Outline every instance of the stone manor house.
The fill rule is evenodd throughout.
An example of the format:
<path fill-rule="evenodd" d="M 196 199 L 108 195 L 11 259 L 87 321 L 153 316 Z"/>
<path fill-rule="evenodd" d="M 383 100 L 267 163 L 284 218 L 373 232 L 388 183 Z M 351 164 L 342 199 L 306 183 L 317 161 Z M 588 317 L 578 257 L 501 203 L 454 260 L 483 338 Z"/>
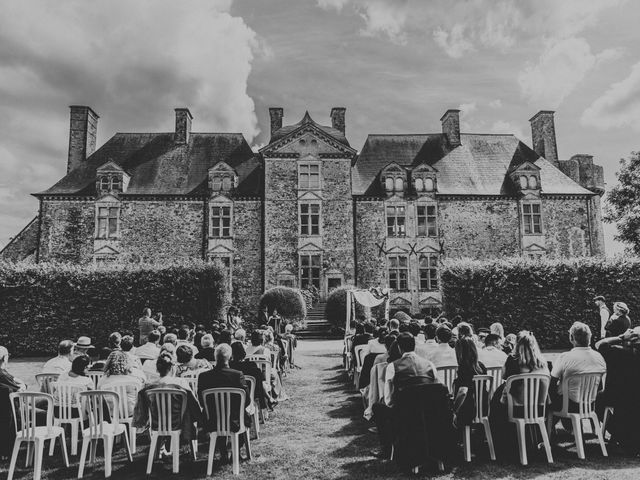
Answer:
<path fill-rule="evenodd" d="M 315 285 L 323 296 L 338 285 L 386 286 L 391 289 L 391 309 L 434 314 L 440 305 L 438 265 L 443 257 L 487 258 L 520 255 L 532 258 L 603 255 L 604 249 L 600 199 L 604 191 L 603 170 L 590 155 L 578 154 L 565 161 L 558 159 L 553 111 L 541 111 L 531 118 L 532 148 L 512 135 L 461 133 L 458 110 L 449 110 L 441 117 L 442 131 L 435 133 L 399 134 L 370 134 L 359 153 L 345 137 L 345 108 L 332 108 L 329 126 L 316 123 L 307 112 L 297 124 L 283 125 L 283 108 L 270 108 L 270 142 L 256 153 L 240 133 L 192 133 L 192 115 L 187 108 L 176 108 L 174 133 L 117 133 L 96 151 L 97 114 L 87 106 L 71 106 L 67 175 L 46 191 L 34 194 L 40 201 L 39 215 L 5 247 L 1 254 L 4 259 L 84 263 L 139 262 L 165 262 L 184 257 L 219 261 L 226 269 L 236 301 L 254 305 L 263 290 L 278 285 L 301 287 Z"/>

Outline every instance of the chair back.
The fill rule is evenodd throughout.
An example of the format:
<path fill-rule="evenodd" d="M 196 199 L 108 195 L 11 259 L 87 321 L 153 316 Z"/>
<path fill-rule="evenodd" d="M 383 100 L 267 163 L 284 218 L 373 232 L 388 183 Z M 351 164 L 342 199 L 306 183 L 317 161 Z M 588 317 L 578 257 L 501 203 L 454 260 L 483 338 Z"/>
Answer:
<path fill-rule="evenodd" d="M 252 361 L 262 370 L 266 381 L 270 386 L 271 378 L 271 362 L 263 357 L 257 356 L 253 356 L 247 360 Z"/>
<path fill-rule="evenodd" d="M 437 372 L 439 381 L 445 385 L 448 389 L 450 394 L 453 394 L 454 386 L 454 382 L 457 377 L 457 372 L 458 366 L 457 365 L 453 366 L 445 366 L 437 368 Z"/>
<path fill-rule="evenodd" d="M 278 356 L 277 352 L 270 350 L 270 358 L 271 364 L 273 369 L 278 370 L 279 370 L 278 360 Z"/>
<path fill-rule="evenodd" d="M 40 374 L 36 374 L 35 378 L 41 392 L 45 393 L 50 394 L 52 393 L 50 384 L 58 379 L 60 374 L 56 373 L 42 373 Z"/>
<path fill-rule="evenodd" d="M 137 394 L 141 387 L 140 383 L 134 382 L 121 382 L 117 383 L 114 383 L 104 388 L 105 391 L 115 392 L 118 397 L 117 402 L 109 405 L 112 410 L 117 405 L 119 416 L 121 420 L 130 418 L 129 409 L 129 392 L 135 391 L 135 398 L 137 398 Z"/>
<path fill-rule="evenodd" d="M 244 422 L 245 391 L 240 388 L 231 388 L 226 387 L 222 388 L 213 388 L 203 391 L 203 400 L 206 417 L 210 419 L 215 418 L 216 422 L 216 432 L 220 435 L 231 435 L 236 433 L 241 433 L 246 430 Z M 240 429 L 236 432 L 232 432 L 232 398 L 235 396 L 239 397 L 237 401 L 239 406 L 239 421 Z M 210 411 L 210 402 L 209 397 L 213 397 L 214 412 Z"/>
<path fill-rule="evenodd" d="M 67 421 L 74 418 L 75 409 L 79 412 L 81 411 L 81 403 L 79 395 L 82 391 L 88 391 L 86 386 L 71 382 L 51 382 L 52 395 L 58 404 L 58 413 L 56 417 L 60 420 Z"/>
<path fill-rule="evenodd" d="M 493 390 L 493 377 L 490 375 L 476 375 L 473 377 L 475 396 L 475 411 L 473 423 L 480 423 L 483 418 L 487 418 L 489 414 L 489 407 L 490 395 Z"/>
<path fill-rule="evenodd" d="M 571 386 L 578 389 L 579 394 L 578 404 L 579 408 L 579 413 L 581 417 L 587 417 L 595 412 L 595 401 L 604 373 L 600 372 L 586 372 L 572 375 L 563 379 L 562 387 L 563 395 L 563 412 L 568 413 L 569 409 L 569 387 Z"/>
<path fill-rule="evenodd" d="M 386 362 L 374 364 L 370 378 L 370 389 L 375 388 L 378 396 L 374 399 L 377 402 L 381 401 L 384 397 L 384 390 L 386 369 L 389 363 Z M 375 378 L 375 387 L 373 381 Z"/>
<path fill-rule="evenodd" d="M 94 383 L 94 387 L 97 389 L 97 387 L 99 380 L 103 377 L 104 373 L 103 371 L 88 371 L 87 373 L 88 377 L 92 379 Z"/>
<path fill-rule="evenodd" d="M 510 376 L 506 382 L 505 391 L 507 395 L 507 407 L 509 419 L 516 418 L 522 418 L 528 423 L 534 423 L 545 418 L 546 404 L 550 379 L 549 374 L 539 374 L 528 373 Z M 513 386 L 514 382 L 522 382 L 522 404 L 516 401 L 510 391 Z M 514 406 L 523 406 L 523 417 L 514 417 Z"/>
<path fill-rule="evenodd" d="M 181 403 L 180 412 L 180 424 L 186 410 L 187 404 L 187 393 L 182 390 L 174 388 L 155 388 L 145 391 L 149 401 L 149 414 L 151 421 L 151 426 L 152 430 L 157 431 L 159 435 L 170 435 L 174 430 L 172 424 L 173 404 L 176 400 L 176 395 Z M 155 419 L 153 416 L 155 411 Z"/>
<path fill-rule="evenodd" d="M 252 376 L 248 375 L 245 375 L 245 379 L 250 388 L 250 405 L 254 405 L 253 404 L 255 400 L 255 391 L 257 380 L 257 379 Z"/>
<path fill-rule="evenodd" d="M 487 370 L 487 375 L 490 375 L 493 379 L 492 385 L 492 389 L 490 393 L 492 395 L 495 391 L 503 382 L 503 367 L 488 367 Z"/>
<path fill-rule="evenodd" d="M 25 441 L 32 441 L 36 438 L 37 414 L 40 409 L 36 407 L 36 404 L 41 405 L 42 400 L 46 401 L 46 426 L 50 429 L 53 425 L 53 397 L 49 394 L 38 392 L 17 392 L 9 394 L 17 437 Z"/>
<path fill-rule="evenodd" d="M 198 380 L 200 373 L 205 370 L 194 370 L 183 373 L 180 377 L 188 381 L 191 390 L 197 398 L 198 384 Z"/>
<path fill-rule="evenodd" d="M 359 345 L 354 348 L 355 359 L 356 361 L 356 367 L 359 372 L 362 368 L 364 360 L 364 351 L 366 347 L 366 345 Z"/>
<path fill-rule="evenodd" d="M 85 414 L 89 424 L 89 433 L 90 437 L 96 439 L 103 438 L 105 434 L 105 427 L 110 424 L 114 427 L 119 424 L 120 418 L 118 409 L 114 408 L 108 411 L 108 405 L 118 405 L 119 399 L 118 394 L 112 391 L 102 390 L 85 391 L 79 394 L 82 406 L 82 409 Z M 110 422 L 106 421 L 110 417 Z"/>

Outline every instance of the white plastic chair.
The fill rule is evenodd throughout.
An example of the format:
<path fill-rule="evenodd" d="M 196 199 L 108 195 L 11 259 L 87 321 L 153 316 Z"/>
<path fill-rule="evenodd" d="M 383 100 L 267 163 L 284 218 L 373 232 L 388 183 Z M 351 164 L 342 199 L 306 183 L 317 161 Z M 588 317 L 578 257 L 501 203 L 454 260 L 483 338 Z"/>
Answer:
<path fill-rule="evenodd" d="M 207 418 L 212 418 L 212 414 L 215 414 L 216 424 L 216 430 L 209 433 L 210 438 L 209 442 L 209 452 L 207 468 L 207 476 L 211 476 L 216 443 L 218 436 L 231 437 L 233 465 L 232 470 L 234 475 L 239 475 L 239 458 L 240 448 L 239 443 L 240 435 L 244 434 L 246 443 L 246 447 L 248 458 L 251 459 L 251 451 L 249 435 L 244 422 L 245 396 L 245 391 L 240 388 L 214 388 L 206 390 L 202 393 L 205 412 Z M 231 421 L 233 396 L 237 396 L 236 402 L 238 402 L 239 410 L 239 429 L 236 433 L 231 430 Z M 213 397 L 214 412 L 210 411 L 209 403 L 210 403 L 209 397 Z"/>
<path fill-rule="evenodd" d="M 120 383 L 115 383 L 103 388 L 106 391 L 111 391 L 117 393 L 118 397 L 117 406 L 118 404 L 119 423 L 127 425 L 128 434 L 132 453 L 136 454 L 137 444 L 137 430 L 133 423 L 133 414 L 129 415 L 129 409 L 128 392 L 134 391 L 137 399 L 137 393 L 142 387 L 139 383 L 133 382 L 124 382 Z M 112 404 L 109 408 L 113 408 Z"/>
<path fill-rule="evenodd" d="M 17 392 L 9 395 L 16 432 L 16 436 L 7 479 L 12 480 L 20 448 L 22 442 L 27 442 L 28 446 L 25 466 L 29 467 L 31 459 L 31 443 L 33 443 L 35 452 L 34 480 L 40 480 L 41 476 L 44 447 L 45 442 L 49 440 L 53 443 L 55 439 L 60 438 L 65 466 L 69 467 L 66 445 L 64 439 L 64 431 L 62 427 L 53 425 L 53 397 L 49 394 L 37 392 Z M 41 402 L 46 401 L 47 407 L 46 426 L 37 426 L 37 411 L 36 404 Z"/>
<path fill-rule="evenodd" d="M 192 370 L 194 371 L 189 371 L 182 374 L 181 377 L 188 381 L 191 390 L 197 398 L 198 386 L 198 380 L 200 373 L 205 370 Z"/>
<path fill-rule="evenodd" d="M 150 434 L 151 440 L 147 464 L 147 475 L 151 474 L 155 452 L 158 442 L 159 437 L 170 437 L 171 441 L 170 447 L 173 459 L 173 473 L 179 473 L 179 448 L 182 429 L 173 429 L 172 414 L 172 406 L 174 401 L 180 401 L 180 413 L 179 424 L 181 422 L 187 407 L 187 392 L 176 388 L 155 388 L 145 392 L 149 400 Z M 197 440 L 192 440 L 191 443 L 192 452 L 195 460 L 197 449 Z"/>
<path fill-rule="evenodd" d="M 489 422 L 489 405 L 490 393 L 493 389 L 493 377 L 489 375 L 475 375 L 473 378 L 475 394 L 475 413 L 472 422 L 473 425 L 482 425 L 484 430 L 490 453 L 491 460 L 496 460 L 495 452 L 492 435 Z M 471 462 L 471 425 L 464 426 L 464 434 L 463 441 L 465 461 Z"/>
<path fill-rule="evenodd" d="M 357 390 L 359 384 L 359 380 L 363 365 L 364 360 L 363 353 L 367 345 L 359 345 L 354 348 L 354 353 L 356 364 L 355 363 L 354 385 Z"/>
<path fill-rule="evenodd" d="M 492 385 L 492 389 L 490 393 L 490 397 L 492 397 L 495 391 L 503 382 L 503 367 L 488 367 L 487 370 L 487 375 L 489 375 L 493 378 Z"/>
<path fill-rule="evenodd" d="M 387 362 L 383 362 L 374 365 L 371 370 L 370 377 L 370 383 L 368 392 L 367 405 L 364 413 L 364 417 L 369 420 L 372 418 L 373 414 L 372 408 L 375 403 L 384 399 L 384 385 Z"/>
<path fill-rule="evenodd" d="M 103 440 L 105 463 L 105 478 L 110 478 L 112 471 L 112 455 L 115 436 L 124 435 L 125 443 L 129 461 L 133 462 L 129 441 L 126 435 L 126 427 L 120 422 L 119 409 L 114 408 L 107 412 L 107 405 L 119 405 L 119 396 L 115 392 L 103 390 L 81 392 L 79 395 L 83 411 L 87 416 L 89 427 L 83 430 L 83 439 L 78 474 L 78 478 L 82 479 L 89 445 L 91 445 L 90 457 L 94 466 L 98 441 Z M 108 413 L 111 421 L 106 421 Z"/>
<path fill-rule="evenodd" d="M 610 419 L 614 414 L 614 407 L 610 406 L 606 406 L 604 410 L 603 419 L 601 429 L 602 435 L 605 439 L 607 435 L 607 431 L 606 431 L 608 423 Z"/>
<path fill-rule="evenodd" d="M 104 373 L 103 371 L 87 371 L 87 376 L 93 380 L 94 384 L 94 388 L 96 388 L 97 390 L 98 383 L 102 377 L 103 377 Z"/>
<path fill-rule="evenodd" d="M 245 378 L 250 388 L 250 404 L 253 405 L 253 412 L 252 414 L 253 418 L 253 422 L 256 439 L 259 439 L 259 414 L 260 406 L 257 399 L 255 397 L 255 391 L 257 380 L 252 376 L 246 374 Z"/>
<path fill-rule="evenodd" d="M 246 358 L 247 361 L 252 361 L 260 368 L 263 373 L 265 380 L 265 393 L 271 393 L 271 364 L 270 360 L 267 360 L 265 356 L 258 355 L 254 355 Z M 260 413 L 262 416 L 263 424 L 268 418 L 268 410 L 264 410 L 260 409 Z"/>
<path fill-rule="evenodd" d="M 530 373 L 511 376 L 506 380 L 505 391 L 507 398 L 507 404 L 508 420 L 516 425 L 517 432 L 521 465 L 527 465 L 528 461 L 527 459 L 525 429 L 526 425 L 537 425 L 541 434 L 547 457 L 548 463 L 553 463 L 551 448 L 545 422 L 546 403 L 547 401 L 550 376 L 546 374 L 535 374 Z M 522 383 L 522 403 L 516 401 L 510 391 L 516 381 Z M 523 417 L 516 417 L 514 414 L 514 407 L 523 407 Z"/>
<path fill-rule="evenodd" d="M 453 395 L 454 387 L 454 382 L 457 377 L 457 373 L 458 365 L 450 366 L 437 367 L 437 373 L 439 381 L 445 385 L 448 388 L 450 395 Z"/>
<path fill-rule="evenodd" d="M 608 456 L 603 436 L 602 429 L 595 410 L 595 402 L 599 386 L 604 373 L 599 372 L 583 373 L 573 375 L 564 379 L 561 386 L 563 402 L 561 410 L 552 412 L 549 416 L 548 423 L 548 429 L 551 434 L 555 417 L 568 418 L 572 421 L 573 430 L 578 456 L 581 459 L 585 459 L 584 447 L 582 433 L 582 420 L 588 420 L 592 423 L 594 431 L 600 444 L 603 456 Z M 570 382 L 572 387 L 577 387 L 579 392 L 578 413 L 573 413 L 569 412 L 569 390 Z"/>
<path fill-rule="evenodd" d="M 50 394 L 52 393 L 50 384 L 57 381 L 60 374 L 56 373 L 42 373 L 34 375 L 39 388 L 40 392 Z"/>
<path fill-rule="evenodd" d="M 289 345 L 290 345 L 289 341 L 287 339 L 281 338 L 281 340 L 286 357 L 287 357 L 285 362 L 284 360 L 283 369 L 286 374 L 290 369 L 290 359 L 291 361 L 290 350 Z"/>
<path fill-rule="evenodd" d="M 344 348 L 343 352 L 344 356 L 344 367 L 348 374 L 351 371 L 352 363 L 351 349 L 352 345 L 352 336 L 348 336 L 344 338 Z"/>
<path fill-rule="evenodd" d="M 70 437 L 71 447 L 71 455 L 77 455 L 79 436 L 79 432 L 81 425 L 81 405 L 79 395 L 80 392 L 87 391 L 87 387 L 71 382 L 53 382 L 51 385 L 54 399 L 58 402 L 58 415 L 54 417 L 54 425 L 59 426 L 66 424 L 70 425 L 71 433 Z M 54 442 L 51 442 L 49 455 L 53 455 Z"/>

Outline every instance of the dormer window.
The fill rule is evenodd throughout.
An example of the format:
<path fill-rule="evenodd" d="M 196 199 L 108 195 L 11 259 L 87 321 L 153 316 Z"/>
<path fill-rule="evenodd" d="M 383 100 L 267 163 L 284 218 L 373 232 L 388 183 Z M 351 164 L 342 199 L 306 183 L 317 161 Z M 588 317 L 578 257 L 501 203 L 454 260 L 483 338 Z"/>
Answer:
<path fill-rule="evenodd" d="M 384 168 L 381 174 L 381 182 L 387 195 L 400 194 L 404 193 L 406 178 L 406 171 L 397 164 L 393 163 Z"/>
<path fill-rule="evenodd" d="M 122 192 L 123 188 L 123 183 L 122 178 L 118 175 L 111 175 L 109 176 L 102 176 L 99 181 L 99 188 L 101 193 L 118 192 Z"/>
<path fill-rule="evenodd" d="M 422 164 L 413 169 L 411 174 L 412 176 L 412 183 L 416 194 L 421 195 L 430 194 L 436 191 L 436 172 L 434 168 L 426 164 Z"/>
<path fill-rule="evenodd" d="M 234 170 L 227 164 L 221 161 L 209 170 L 209 186 L 213 194 L 214 193 L 226 193 L 231 191 L 237 187 L 237 176 Z"/>
<path fill-rule="evenodd" d="M 513 169 L 509 174 L 514 186 L 519 190 L 522 195 L 526 196 L 532 196 L 536 197 L 539 196 L 541 187 L 540 176 L 540 168 L 532 162 L 525 162 Z"/>
<path fill-rule="evenodd" d="M 126 190 L 130 177 L 121 167 L 113 162 L 109 162 L 97 169 L 97 181 L 96 186 L 99 194 L 102 195 L 112 193 L 121 193 Z"/>

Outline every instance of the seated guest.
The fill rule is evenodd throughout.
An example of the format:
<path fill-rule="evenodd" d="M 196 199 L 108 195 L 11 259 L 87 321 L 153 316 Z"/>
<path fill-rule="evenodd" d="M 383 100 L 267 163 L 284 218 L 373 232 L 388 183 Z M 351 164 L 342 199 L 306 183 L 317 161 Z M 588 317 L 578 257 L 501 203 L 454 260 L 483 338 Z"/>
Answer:
<path fill-rule="evenodd" d="M 469 323 L 460 321 L 457 325 L 456 329 L 457 333 L 457 337 L 458 339 L 468 337 L 473 337 L 474 333 L 473 328 Z"/>
<path fill-rule="evenodd" d="M 352 338 L 351 352 L 353 355 L 355 351 L 355 347 L 362 345 L 367 345 L 369 341 L 372 337 L 370 333 L 365 332 L 365 326 L 361 323 L 357 323 L 355 330 L 355 334 Z"/>
<path fill-rule="evenodd" d="M 379 354 L 386 353 L 385 343 L 385 339 L 387 335 L 388 330 L 384 327 L 380 327 L 377 333 L 377 337 L 370 340 L 367 344 L 363 352 L 363 358 L 370 354 Z"/>
<path fill-rule="evenodd" d="M 202 345 L 201 344 L 202 337 L 207 333 L 205 328 L 204 325 L 200 324 L 196 326 L 194 340 L 193 342 L 196 347 L 200 350 Z"/>
<path fill-rule="evenodd" d="M 499 322 L 495 322 L 490 325 L 489 329 L 489 333 L 497 335 L 499 338 L 499 344 L 500 346 L 503 342 L 505 337 L 503 325 Z"/>
<path fill-rule="evenodd" d="M 90 351 L 94 350 L 94 346 L 92 345 L 91 338 L 86 336 L 80 336 L 74 346 L 73 353 L 74 356 L 86 355 L 90 355 Z"/>
<path fill-rule="evenodd" d="M 553 403 L 553 409 L 558 410 L 562 409 L 563 396 L 562 385 L 564 380 L 568 380 L 569 406 L 570 410 L 577 412 L 581 394 L 578 384 L 570 379 L 573 375 L 581 373 L 606 373 L 606 364 L 602 355 L 590 347 L 592 333 L 589 326 L 581 322 L 574 322 L 569 331 L 569 339 L 573 347 L 570 351 L 560 354 L 554 362 L 551 374 L 551 385 L 549 391 L 550 397 Z"/>
<path fill-rule="evenodd" d="M 200 343 L 202 347 L 199 352 L 199 353 L 195 355 L 195 359 L 202 359 L 206 360 L 211 363 L 215 361 L 215 354 L 214 339 L 211 334 L 206 334 L 202 336 Z"/>
<path fill-rule="evenodd" d="M 201 359 L 195 359 L 193 356 L 192 346 L 184 344 L 178 346 L 176 350 L 176 357 L 178 364 L 175 371 L 176 377 L 181 377 L 188 373 L 204 369 L 210 369 L 211 365 L 207 360 Z"/>
<path fill-rule="evenodd" d="M 375 403 L 372 408 L 383 450 L 382 455 L 388 458 L 394 437 L 394 419 L 397 414 L 394 409 L 396 395 L 408 388 L 426 384 L 438 383 L 436 369 L 433 363 L 416 355 L 415 351 L 415 338 L 408 332 L 399 333 L 396 341 L 402 353 L 402 358 L 388 364 L 386 370 L 384 392 L 384 403 Z"/>
<path fill-rule="evenodd" d="M 377 357 L 386 354 L 387 350 L 385 344 L 387 329 L 384 327 L 380 327 L 377 334 L 378 336 L 370 341 L 365 348 L 363 352 L 363 357 L 362 368 L 359 377 L 359 381 L 358 388 L 361 390 L 367 387 L 370 382 L 370 376 L 371 370 Z"/>
<path fill-rule="evenodd" d="M 458 366 L 457 377 L 454 383 L 454 395 L 453 418 L 454 425 L 458 426 L 469 425 L 472 421 L 475 414 L 475 388 L 473 380 L 473 376 L 486 374 L 486 367 L 478 359 L 478 353 L 476 345 L 472 337 L 464 336 L 457 341 L 455 350 Z"/>
<path fill-rule="evenodd" d="M 416 354 L 424 358 L 429 358 L 432 352 L 434 352 L 437 348 L 436 333 L 438 326 L 434 323 L 426 323 L 423 328 L 425 339 L 426 339 L 424 343 L 416 345 Z"/>
<path fill-rule="evenodd" d="M 164 338 L 162 344 L 166 344 L 168 343 L 173 344 L 176 348 L 178 345 L 178 339 L 176 334 L 174 333 L 168 333 L 164 335 Z"/>
<path fill-rule="evenodd" d="M 254 330 L 251 334 L 250 340 L 251 344 L 246 348 L 246 352 L 247 356 L 259 355 L 266 356 L 264 357 L 270 359 L 270 353 L 269 349 L 263 346 L 264 338 L 262 331 L 258 330 Z"/>
<path fill-rule="evenodd" d="M 416 349 L 418 345 L 424 344 L 425 340 L 424 336 L 422 333 L 420 326 L 418 322 L 414 320 L 412 320 L 408 325 L 408 332 L 412 334 L 414 337 L 416 341 Z"/>
<path fill-rule="evenodd" d="M 137 347 L 135 351 L 135 355 L 141 360 L 155 360 L 158 356 L 160 352 L 159 344 L 161 336 L 160 332 L 157 330 L 152 330 L 147 336 L 147 342 L 139 347 Z"/>
<path fill-rule="evenodd" d="M 94 381 L 89 377 L 87 375 L 90 359 L 87 355 L 82 355 L 74 358 L 72 363 L 71 370 L 60 375 L 56 382 L 51 383 L 51 392 L 54 398 L 54 414 L 58 415 L 59 400 L 56 394 L 58 384 L 73 385 L 73 394 L 75 395 L 80 392 L 94 389 Z M 74 416 L 79 416 L 79 412 L 75 412 Z"/>
<path fill-rule="evenodd" d="M 97 351 L 98 355 L 98 359 L 90 366 L 90 371 L 103 371 L 107 360 L 112 350 L 107 347 L 102 348 Z"/>
<path fill-rule="evenodd" d="M 152 360 L 147 360 L 143 365 L 142 371 L 146 374 L 148 381 L 157 380 L 158 374 L 157 358 Z M 176 352 L 176 348 L 173 343 L 164 343 L 160 349 L 159 355 L 165 354 L 172 358 L 175 363 Z M 173 372 L 173 363 L 172 365 L 172 374 Z"/>
<path fill-rule="evenodd" d="M 105 365 L 104 374 L 98 382 L 97 389 L 102 390 L 122 383 L 135 384 L 138 388 L 132 386 L 127 388 L 127 393 L 128 415 L 132 416 L 137 398 L 137 392 L 143 386 L 144 382 L 141 377 L 132 374 L 132 369 L 129 364 L 127 356 L 123 351 L 114 350 L 109 356 Z"/>
<path fill-rule="evenodd" d="M 183 345 L 187 345 L 191 347 L 196 355 L 199 351 L 192 343 L 189 338 L 190 336 L 190 330 L 187 326 L 183 326 L 178 330 L 177 339 L 177 346 Z"/>
<path fill-rule="evenodd" d="M 400 323 L 397 319 L 393 318 L 388 322 L 389 334 L 396 335 L 400 333 Z"/>
<path fill-rule="evenodd" d="M 233 339 L 233 335 L 231 331 L 227 329 L 221 331 L 218 337 L 217 344 L 218 345 L 225 344 L 229 345 L 231 344 Z"/>
<path fill-rule="evenodd" d="M 502 344 L 502 348 L 504 352 L 508 355 L 509 355 L 514 351 L 516 343 L 517 343 L 517 339 L 516 335 L 511 333 L 506 335 Z"/>
<path fill-rule="evenodd" d="M 26 390 L 26 386 L 25 382 L 17 378 L 10 374 L 7 370 L 9 359 L 9 352 L 4 346 L 0 346 L 0 385 L 6 386 L 12 392 L 22 391 Z"/>
<path fill-rule="evenodd" d="M 234 336 L 234 342 L 237 342 L 246 343 L 246 332 L 244 329 L 240 328 L 235 331 Z"/>
<path fill-rule="evenodd" d="M 246 376 L 251 376 L 256 380 L 255 385 L 254 397 L 258 402 L 261 408 L 268 408 L 268 398 L 265 392 L 265 379 L 262 370 L 254 362 L 246 361 L 246 353 L 244 345 L 239 342 L 235 342 L 231 345 L 232 353 L 232 358 L 229 364 L 230 368 L 241 372 Z"/>
<path fill-rule="evenodd" d="M 160 354 L 156 362 L 156 370 L 158 377 L 154 383 L 158 385 L 171 386 L 178 386 L 186 390 L 190 390 L 191 388 L 188 380 L 175 375 L 174 355 L 170 351 L 170 349 L 165 349 Z"/>
<path fill-rule="evenodd" d="M 291 324 L 287 324 L 285 327 L 285 332 L 283 338 L 288 341 L 288 347 L 289 351 L 287 352 L 289 359 L 290 366 L 293 367 L 295 366 L 294 357 L 294 353 L 297 348 L 297 338 L 295 334 L 293 334 L 294 326 Z"/>
<path fill-rule="evenodd" d="M 391 335 L 387 335 L 385 338 L 385 353 L 377 356 L 374 361 L 374 366 L 380 363 L 389 363 L 390 361 L 394 361 L 400 358 L 402 355 L 397 345 L 396 338 L 398 337 Z M 395 352 L 391 351 L 395 348 Z"/>
<path fill-rule="evenodd" d="M 606 337 L 615 337 L 623 334 L 631 327 L 631 322 L 628 316 L 629 309 L 625 303 L 621 302 L 615 302 L 613 305 L 613 313 L 605 325 L 605 331 Z"/>
<path fill-rule="evenodd" d="M 136 349 L 133 344 L 134 340 L 131 335 L 126 335 L 122 337 L 121 346 L 122 351 L 126 354 L 132 368 L 142 369 L 142 364 L 139 358 L 135 354 Z"/>
<path fill-rule="evenodd" d="M 73 342 L 69 340 L 62 340 L 58 346 L 58 355 L 45 363 L 42 368 L 42 373 L 52 373 L 59 374 L 67 372 L 71 369 L 71 359 L 73 355 Z"/>
<path fill-rule="evenodd" d="M 484 343 L 484 347 L 478 351 L 479 358 L 487 368 L 499 367 L 503 367 L 507 359 L 507 355 L 503 350 L 499 348 L 499 337 L 495 334 L 491 333 L 486 336 Z"/>
<path fill-rule="evenodd" d="M 120 333 L 119 332 L 115 332 L 111 334 L 110 335 L 108 339 L 108 347 L 111 351 L 116 350 L 120 350 L 121 348 L 121 343 L 122 337 Z"/>
<path fill-rule="evenodd" d="M 429 357 L 427 357 L 437 368 L 447 366 L 453 366 L 457 365 L 457 360 L 455 350 L 449 346 L 452 338 L 452 331 L 444 325 L 440 325 L 436 331 L 436 336 L 438 344 L 430 353 Z"/>

